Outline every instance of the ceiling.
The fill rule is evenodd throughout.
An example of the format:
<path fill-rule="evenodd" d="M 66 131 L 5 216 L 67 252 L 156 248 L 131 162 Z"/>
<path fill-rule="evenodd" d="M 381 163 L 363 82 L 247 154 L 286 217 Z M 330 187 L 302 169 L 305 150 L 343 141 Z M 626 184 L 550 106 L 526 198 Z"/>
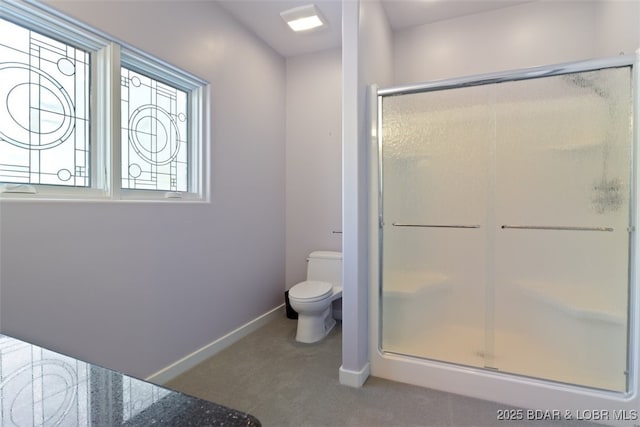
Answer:
<path fill-rule="evenodd" d="M 216 2 L 283 56 L 287 57 L 341 46 L 341 2 L 334 0 L 220 0 Z M 328 23 L 328 28 L 307 33 L 294 33 L 283 20 L 280 16 L 280 12 L 296 7 L 303 6 L 312 3 L 316 5 Z"/>
<path fill-rule="evenodd" d="M 341 1 L 337 0 L 218 0 L 217 2 L 241 23 L 251 30 L 279 53 L 286 57 L 298 55 L 341 46 Z M 497 9 L 527 2 L 532 0 L 381 0 L 392 29 L 395 31 L 414 26 Z M 311 3 L 315 4 L 328 22 L 328 28 L 310 33 L 293 33 L 279 15 L 282 11 Z"/>

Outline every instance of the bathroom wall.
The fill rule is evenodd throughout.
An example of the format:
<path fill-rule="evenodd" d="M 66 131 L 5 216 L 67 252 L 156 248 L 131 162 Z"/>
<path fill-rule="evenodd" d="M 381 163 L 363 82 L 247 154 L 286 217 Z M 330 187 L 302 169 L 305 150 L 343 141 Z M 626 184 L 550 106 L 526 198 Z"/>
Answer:
<path fill-rule="evenodd" d="M 600 57 L 613 56 L 621 54 L 632 54 L 638 49 L 640 49 L 640 1 L 601 1 L 596 4 L 596 22 L 597 38 L 595 48 L 595 55 Z"/>
<path fill-rule="evenodd" d="M 306 275 L 306 257 L 312 250 L 341 250 L 342 235 L 332 233 L 342 230 L 341 220 L 342 210 L 341 201 L 342 183 L 341 164 L 342 128 L 341 85 L 342 74 L 341 49 L 333 49 L 320 52 L 287 58 L 286 65 L 286 224 L 286 289 L 305 279 Z"/>
<path fill-rule="evenodd" d="M 371 133 L 368 123 L 368 109 L 367 88 L 369 84 L 389 85 L 392 81 L 392 33 L 380 1 L 343 2 L 343 207 L 343 283 L 343 361 L 340 371 L 340 383 L 360 387 L 368 375 L 368 285 L 368 204 L 369 178 L 368 149 Z"/>
<path fill-rule="evenodd" d="M 633 53 L 640 45 L 639 29 L 640 3 L 633 1 L 596 1 L 592 2 L 560 1 L 537 1 L 492 11 L 410 28 L 394 33 L 394 62 L 395 84 L 402 84 L 549 64 L 573 61 L 605 56 L 615 56 L 620 52 Z"/>
<path fill-rule="evenodd" d="M 56 1 L 50 4 L 92 25 L 211 82 L 211 203 L 199 203 L 52 201 L 3 201 L 0 210 L 2 290 L 2 332 L 111 368 L 141 377 L 147 376 L 281 304 L 285 272 L 285 59 L 243 28 L 214 2 L 154 2 L 151 15 L 148 2 L 94 1 L 90 2 Z"/>

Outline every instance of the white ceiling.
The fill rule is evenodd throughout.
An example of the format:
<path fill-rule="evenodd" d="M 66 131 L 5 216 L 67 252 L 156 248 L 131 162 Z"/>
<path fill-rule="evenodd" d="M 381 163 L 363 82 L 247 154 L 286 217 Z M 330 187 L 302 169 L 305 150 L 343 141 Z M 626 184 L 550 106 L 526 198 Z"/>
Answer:
<path fill-rule="evenodd" d="M 288 57 L 341 46 L 341 0 L 218 0 L 217 2 L 239 21 L 283 56 Z M 533 0 L 381 0 L 391 26 L 394 31 L 409 27 L 476 13 L 484 12 L 527 2 Z M 328 28 L 310 33 L 293 33 L 279 15 L 282 11 L 311 3 L 316 5 L 328 22 Z"/>
<path fill-rule="evenodd" d="M 219 4 L 238 20 L 283 56 L 288 57 L 341 46 L 341 2 L 337 0 L 217 0 Z M 312 3 L 316 5 L 328 23 L 328 27 L 324 29 L 307 33 L 294 33 L 283 20 L 280 16 L 280 12 Z"/>

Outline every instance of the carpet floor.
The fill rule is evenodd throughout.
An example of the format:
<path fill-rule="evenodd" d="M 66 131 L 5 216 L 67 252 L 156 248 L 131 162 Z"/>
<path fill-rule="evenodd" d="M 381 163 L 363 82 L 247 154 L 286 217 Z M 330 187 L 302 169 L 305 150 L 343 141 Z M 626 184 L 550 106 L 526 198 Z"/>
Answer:
<path fill-rule="evenodd" d="M 460 427 L 467 426 L 579 426 L 596 424 L 561 421 L 525 421 L 517 423 L 497 420 L 497 411 L 510 408 L 505 405 L 371 377 L 366 382 L 362 388 L 357 389 L 340 385 L 338 381 L 338 371 L 341 364 L 341 331 L 339 322 L 330 335 L 318 344 L 302 344 L 295 341 L 296 322 L 283 315 L 209 359 L 168 383 L 167 387 L 255 415 L 265 427 L 276 426 L 376 426 L 393 427 L 416 426 Z"/>

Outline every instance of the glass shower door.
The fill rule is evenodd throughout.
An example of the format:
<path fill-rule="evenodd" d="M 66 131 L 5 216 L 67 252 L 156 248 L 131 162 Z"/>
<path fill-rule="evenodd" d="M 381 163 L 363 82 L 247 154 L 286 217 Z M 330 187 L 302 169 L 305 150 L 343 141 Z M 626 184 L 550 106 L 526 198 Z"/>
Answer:
<path fill-rule="evenodd" d="M 381 248 L 381 303 L 381 347 L 385 351 L 479 367 L 485 366 L 485 310 L 487 219 L 487 164 L 494 127 L 487 87 L 468 88 L 383 98 L 383 118 L 381 131 L 382 201 L 383 222 Z"/>
<path fill-rule="evenodd" d="M 384 351 L 607 390 L 626 391 L 627 385 L 632 137 L 631 67 L 621 67 L 585 72 L 381 97 L 380 161 L 381 171 L 381 305 L 380 344 Z"/>
<path fill-rule="evenodd" d="M 597 388 L 626 391 L 628 287 L 631 154 L 631 76 L 629 67 L 623 67 L 493 85 L 496 91 L 496 171 L 495 208 L 496 222 L 494 355 L 496 367 L 502 371 Z"/>

